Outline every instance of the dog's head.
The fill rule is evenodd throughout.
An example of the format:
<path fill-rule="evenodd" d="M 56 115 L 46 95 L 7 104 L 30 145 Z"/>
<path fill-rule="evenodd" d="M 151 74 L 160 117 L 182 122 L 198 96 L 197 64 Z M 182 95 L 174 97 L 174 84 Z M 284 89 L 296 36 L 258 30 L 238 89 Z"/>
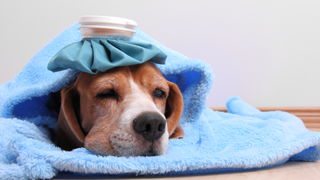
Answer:
<path fill-rule="evenodd" d="M 61 106 L 58 118 L 57 127 L 58 146 L 66 150 L 71 150 L 78 147 L 85 147 L 95 153 L 102 155 L 129 156 L 150 155 L 161 155 L 165 154 L 167 149 L 169 138 L 183 138 L 183 132 L 179 124 L 183 108 L 183 101 L 181 93 L 176 85 L 166 80 L 155 66 L 150 61 L 142 64 L 115 68 L 103 73 L 92 74 L 80 73 L 75 83 L 61 90 Z"/>

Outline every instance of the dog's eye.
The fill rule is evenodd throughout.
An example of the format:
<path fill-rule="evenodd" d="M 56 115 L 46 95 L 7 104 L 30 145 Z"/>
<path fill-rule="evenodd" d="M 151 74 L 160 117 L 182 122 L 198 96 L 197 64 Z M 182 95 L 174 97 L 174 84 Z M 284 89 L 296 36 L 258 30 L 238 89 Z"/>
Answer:
<path fill-rule="evenodd" d="M 118 95 L 117 94 L 113 89 L 109 89 L 111 90 L 107 90 L 97 95 L 98 98 L 117 98 Z"/>
<path fill-rule="evenodd" d="M 165 92 L 161 90 L 157 89 L 156 89 L 153 94 L 155 97 L 160 98 L 164 98 L 165 96 Z"/>

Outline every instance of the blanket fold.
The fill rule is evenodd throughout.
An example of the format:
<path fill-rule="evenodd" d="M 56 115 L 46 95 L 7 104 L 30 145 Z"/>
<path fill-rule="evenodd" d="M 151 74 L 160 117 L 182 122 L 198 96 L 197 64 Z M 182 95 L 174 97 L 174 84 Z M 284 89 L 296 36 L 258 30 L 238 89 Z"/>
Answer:
<path fill-rule="evenodd" d="M 78 29 L 79 24 L 74 24 L 52 40 L 31 59 L 25 67 L 12 81 L 0 86 L 0 179 L 25 179 L 52 178 L 62 171 L 87 174 L 124 175 L 151 175 L 208 173 L 245 170 L 274 166 L 290 160 L 297 161 L 317 161 L 320 157 L 319 149 L 320 139 L 320 133 L 308 131 L 300 119 L 290 114 L 278 111 L 270 112 L 261 112 L 257 109 L 244 102 L 238 97 L 231 97 L 227 102 L 228 113 L 216 112 L 206 107 L 206 97 L 210 90 L 214 79 L 212 69 L 203 61 L 188 58 L 164 46 L 151 38 L 138 29 L 133 41 L 153 44 L 167 55 L 166 65 L 156 64 L 159 69 L 166 79 L 177 84 L 182 93 L 184 101 L 184 109 L 181 121 L 181 125 L 185 133 L 184 139 L 178 139 L 170 140 L 167 154 L 162 156 L 146 157 L 129 157 L 99 156 L 83 148 L 79 148 L 69 152 L 63 151 L 52 143 L 51 137 L 55 135 L 56 120 L 45 106 L 51 92 L 56 92 L 74 82 L 80 71 L 70 69 L 53 73 L 47 69 L 48 62 L 60 49 L 69 44 L 79 42 L 82 38 Z"/>

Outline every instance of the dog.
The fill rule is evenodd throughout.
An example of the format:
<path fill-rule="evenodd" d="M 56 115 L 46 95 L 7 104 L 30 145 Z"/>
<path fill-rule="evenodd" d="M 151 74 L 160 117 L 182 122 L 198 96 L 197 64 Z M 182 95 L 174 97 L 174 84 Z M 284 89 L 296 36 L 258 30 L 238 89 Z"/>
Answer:
<path fill-rule="evenodd" d="M 184 133 L 179 123 L 183 109 L 183 97 L 177 85 L 166 80 L 155 65 L 149 61 L 138 65 L 118 67 L 109 70 L 105 72 L 99 72 L 96 74 L 90 74 L 81 72 L 74 83 L 62 89 L 59 96 L 53 94 L 47 104 L 47 106 L 52 112 L 58 116 L 57 125 L 57 144 L 61 149 L 69 151 L 76 148 L 83 147 L 99 155 L 127 156 L 149 156 L 164 155 L 167 151 L 169 139 L 183 138 Z"/>

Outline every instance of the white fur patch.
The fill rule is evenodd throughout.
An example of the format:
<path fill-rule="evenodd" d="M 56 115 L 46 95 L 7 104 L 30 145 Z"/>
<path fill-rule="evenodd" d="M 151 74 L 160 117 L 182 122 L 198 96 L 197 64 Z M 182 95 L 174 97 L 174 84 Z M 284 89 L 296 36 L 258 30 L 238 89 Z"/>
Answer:
<path fill-rule="evenodd" d="M 133 80 L 131 77 L 129 80 L 130 90 L 128 90 L 129 94 L 125 98 L 123 105 L 123 112 L 119 119 L 118 127 L 122 129 L 122 134 L 118 131 L 114 133 L 111 137 L 112 146 L 122 155 L 131 154 L 130 150 L 126 151 L 127 147 L 132 147 L 134 152 L 135 150 L 137 154 L 142 152 L 141 147 L 146 146 L 142 144 L 152 144 L 144 140 L 142 136 L 136 133 L 133 128 L 133 120 L 138 116 L 144 113 L 156 113 L 161 115 L 165 119 L 165 117 L 157 107 L 153 101 L 149 94 L 145 93 Z M 161 137 L 161 138 L 154 142 L 153 147 L 154 151 L 160 155 L 165 154 L 168 146 L 169 137 L 168 133 L 168 129 L 166 125 L 165 133 Z M 129 144 L 125 144 L 125 142 Z M 135 147 L 133 147 L 134 143 Z"/>

